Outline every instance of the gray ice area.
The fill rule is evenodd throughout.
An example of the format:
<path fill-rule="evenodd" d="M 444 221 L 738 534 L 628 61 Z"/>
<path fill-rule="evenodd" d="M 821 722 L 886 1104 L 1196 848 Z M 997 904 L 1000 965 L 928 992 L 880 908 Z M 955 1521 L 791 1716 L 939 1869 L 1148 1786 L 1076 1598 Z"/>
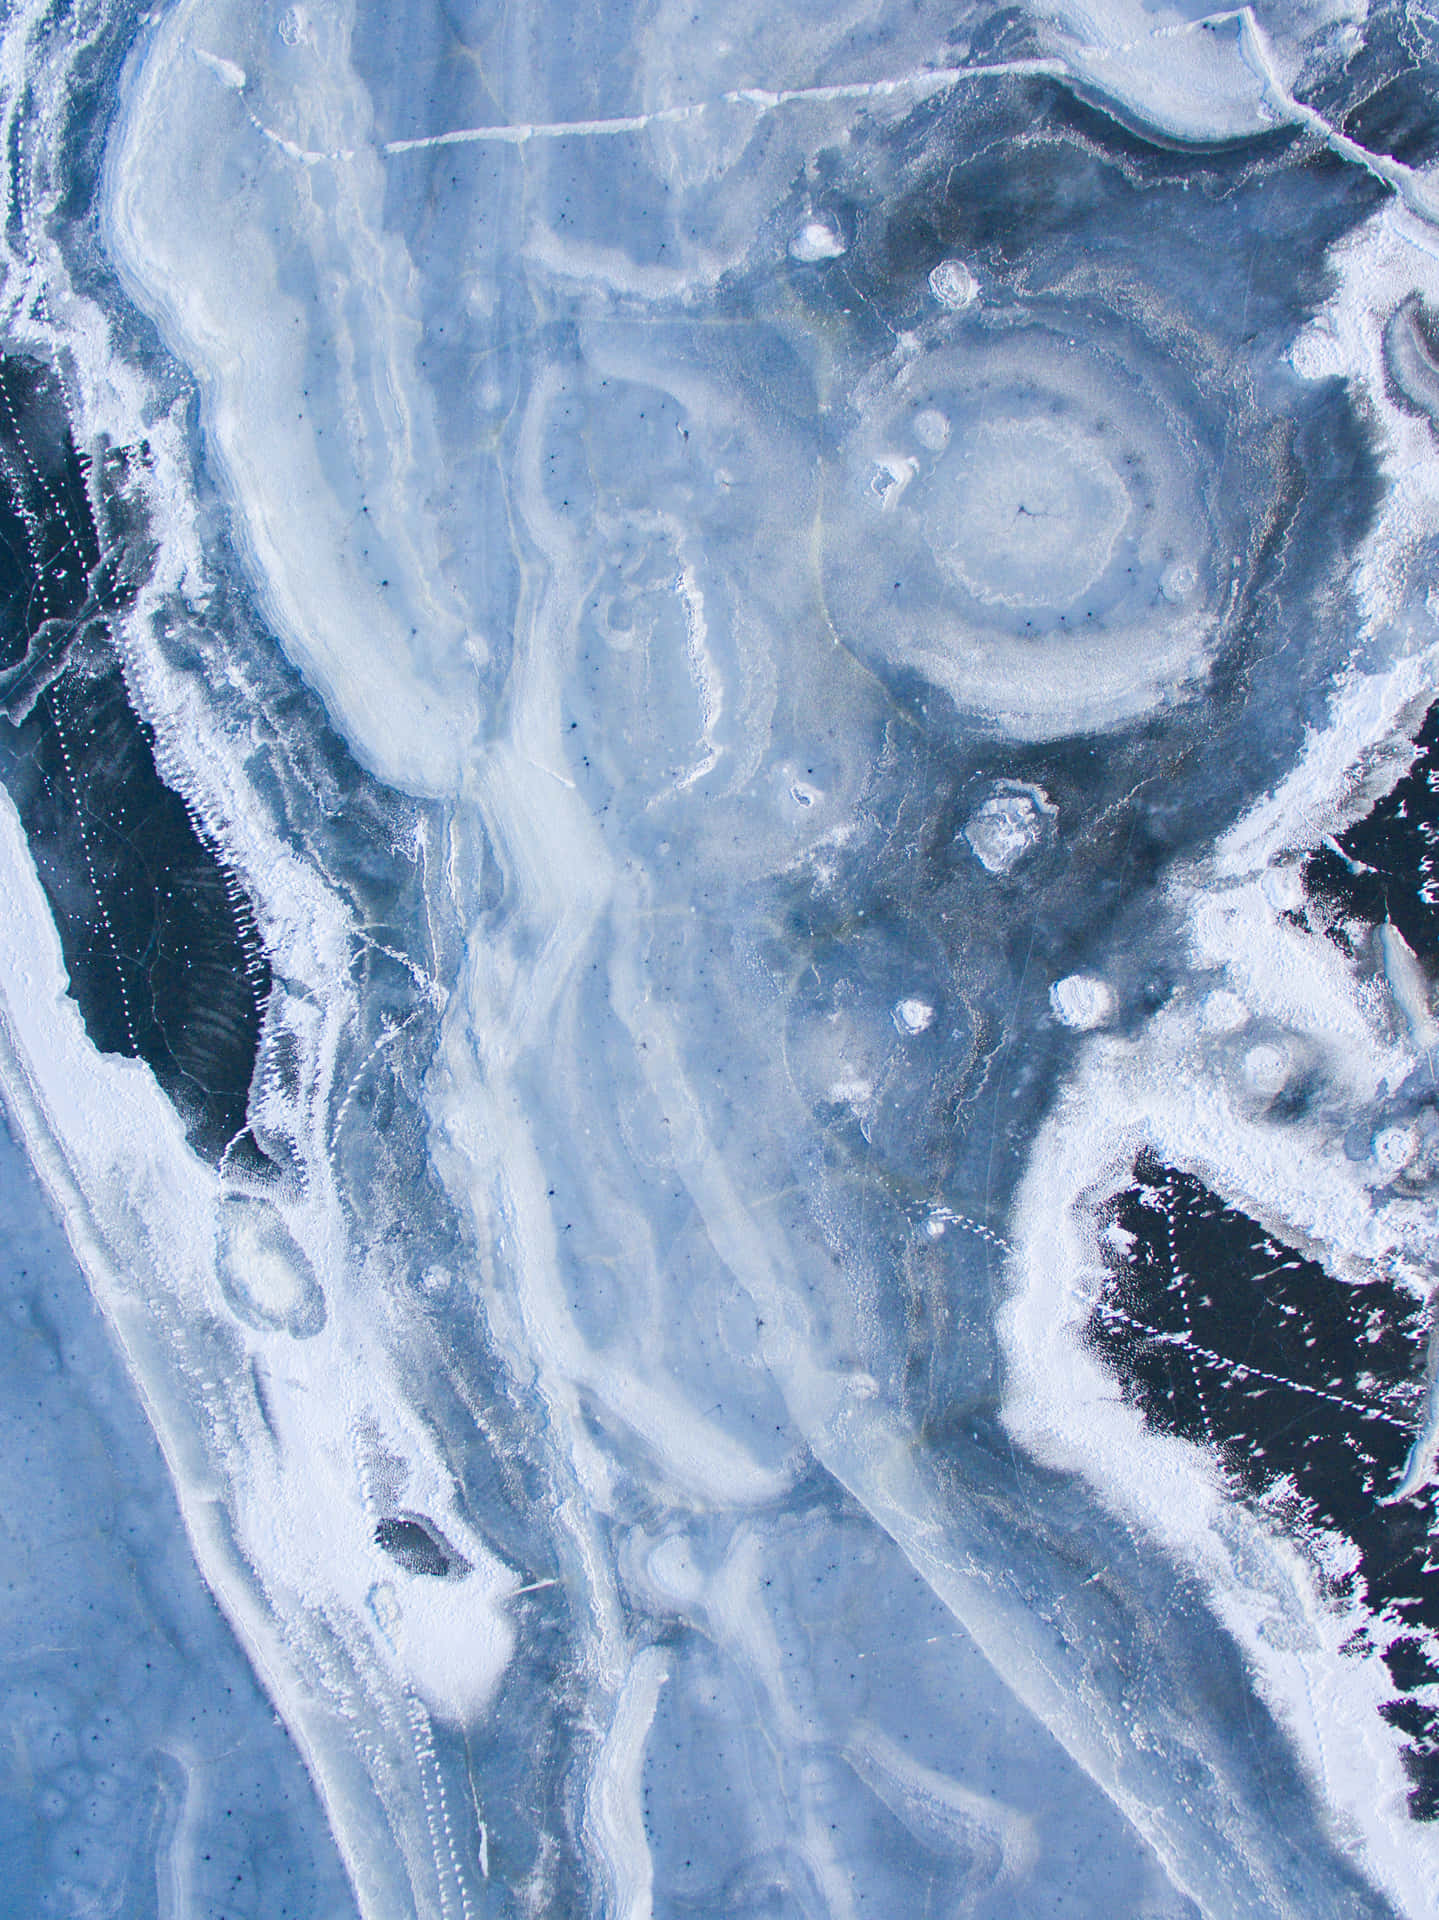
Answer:
<path fill-rule="evenodd" d="M 357 1907 L 306 1768 L 195 1567 L 164 1461 L 108 1330 L 101 1324 L 85 1280 L 7 1126 L 0 1120 L 0 1660 L 0 1721 L 6 1732 L 0 1768 L 0 1911 L 19 1920 L 202 1920 L 353 1920 Z"/>

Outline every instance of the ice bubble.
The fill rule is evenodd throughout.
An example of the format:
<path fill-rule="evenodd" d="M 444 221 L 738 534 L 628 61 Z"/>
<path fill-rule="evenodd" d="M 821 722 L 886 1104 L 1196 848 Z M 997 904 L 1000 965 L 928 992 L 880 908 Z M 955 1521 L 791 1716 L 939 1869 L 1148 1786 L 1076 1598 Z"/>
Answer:
<path fill-rule="evenodd" d="M 243 1321 L 258 1331 L 284 1331 L 300 1339 L 315 1335 L 325 1323 L 326 1313 L 324 1298 L 310 1262 L 277 1211 L 263 1202 L 238 1195 L 227 1202 L 221 1212 L 219 1278 L 226 1300 Z"/>
<path fill-rule="evenodd" d="M 898 1003 L 892 1012 L 897 1029 L 907 1034 L 916 1035 L 927 1030 L 933 1022 L 935 1010 L 931 1004 L 919 998 L 906 998 Z"/>
<path fill-rule="evenodd" d="M 1282 1089 L 1288 1077 L 1289 1063 L 1287 1054 L 1281 1047 L 1267 1043 L 1262 1043 L 1249 1049 L 1243 1060 L 1243 1078 L 1251 1091 L 1265 1097 L 1272 1097 Z"/>
<path fill-rule="evenodd" d="M 1403 1125 L 1395 1125 L 1383 1129 L 1376 1134 L 1373 1141 L 1373 1156 L 1377 1165 L 1385 1174 L 1392 1175 L 1402 1170 L 1414 1156 L 1417 1144 L 1414 1129 Z"/>
<path fill-rule="evenodd" d="M 1293 912 L 1302 908 L 1305 899 L 1303 882 L 1299 867 L 1292 865 L 1270 867 L 1265 871 L 1261 884 L 1265 899 L 1276 912 Z"/>
<path fill-rule="evenodd" d="M 846 251 L 846 243 L 832 225 L 823 220 L 813 219 L 804 224 L 790 241 L 789 252 L 794 259 L 802 263 L 809 264 L 839 257 Z"/>
<path fill-rule="evenodd" d="M 1189 598 L 1197 584 L 1197 576 L 1195 568 L 1187 562 L 1175 562 L 1166 568 L 1160 578 L 1160 592 L 1164 599 L 1172 604 L 1177 604 Z"/>
<path fill-rule="evenodd" d="M 911 457 L 890 453 L 877 461 L 870 483 L 871 490 L 880 501 L 883 511 L 892 510 L 918 470 L 918 463 Z"/>
<path fill-rule="evenodd" d="M 1055 982 L 1050 989 L 1050 1002 L 1056 1017 L 1066 1026 L 1079 1031 L 1089 1031 L 1106 1023 L 1112 1016 L 1114 1009 L 1114 995 L 1108 984 L 1094 976 L 1074 974 Z"/>
<path fill-rule="evenodd" d="M 1019 782 L 1001 781 L 974 813 L 963 830 L 963 837 L 981 864 L 992 874 L 1006 874 L 1040 842 L 1058 813 L 1042 789 Z"/>
<path fill-rule="evenodd" d="M 915 438 L 926 450 L 936 453 L 942 452 L 950 437 L 951 425 L 948 417 L 937 408 L 927 407 L 916 412 L 912 422 L 912 430 Z"/>
<path fill-rule="evenodd" d="M 951 311 L 963 310 L 974 303 L 978 294 L 978 282 L 967 264 L 957 259 L 947 258 L 934 267 L 927 278 L 933 298 L 942 306 Z"/>
<path fill-rule="evenodd" d="M 698 1601 L 703 1593 L 704 1583 L 700 1570 L 695 1564 L 689 1543 L 681 1536 L 670 1534 L 658 1541 L 649 1556 L 649 1571 L 656 1588 L 665 1598 L 683 1605 L 691 1605 Z"/>

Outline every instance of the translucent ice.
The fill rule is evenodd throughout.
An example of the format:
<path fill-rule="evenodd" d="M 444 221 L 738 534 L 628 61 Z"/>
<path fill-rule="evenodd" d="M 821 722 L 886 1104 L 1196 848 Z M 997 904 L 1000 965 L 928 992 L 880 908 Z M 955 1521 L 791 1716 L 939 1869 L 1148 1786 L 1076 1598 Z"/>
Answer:
<path fill-rule="evenodd" d="M 1434 1108 L 1428 870 L 1348 837 L 1395 782 L 1414 779 L 1393 820 L 1429 821 L 1417 736 L 1435 683 L 1434 54 L 1420 20 L 1143 8 L 543 6 L 98 0 L 81 15 L 29 0 L 0 29 L 9 184 L 0 401 L 0 1089 L 154 1425 L 199 1565 L 300 1751 L 365 1915 L 1422 1914 L 1437 1866 L 1424 1744 L 1439 1608 L 1389 1577 L 1431 1511 Z M 1276 1394 L 1322 1411 L 1324 1444 L 1269 1470 L 1256 1422 Z"/>

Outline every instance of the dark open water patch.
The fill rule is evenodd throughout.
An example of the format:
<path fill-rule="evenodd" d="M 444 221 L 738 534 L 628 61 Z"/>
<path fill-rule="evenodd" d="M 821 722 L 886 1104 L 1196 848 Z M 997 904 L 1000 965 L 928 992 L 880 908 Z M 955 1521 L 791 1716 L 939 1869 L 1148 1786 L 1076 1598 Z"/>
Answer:
<path fill-rule="evenodd" d="M 1430 163 L 1439 151 L 1439 124 L 1433 108 L 1439 84 L 1439 25 L 1430 8 L 1410 4 L 1410 0 L 1375 0 L 1365 11 L 1363 40 L 1341 64 L 1332 66 L 1312 87 L 1300 83 L 1299 98 L 1369 152 L 1386 154 L 1413 168 Z"/>
<path fill-rule="evenodd" d="M 143 1059 L 180 1112 L 196 1149 L 216 1158 L 242 1133 L 270 973 L 245 896 L 181 798 L 159 775 L 152 731 L 130 702 L 112 622 L 132 600 L 145 553 L 143 530 L 127 523 L 118 494 L 103 535 L 91 503 L 90 477 L 97 497 L 148 451 L 144 446 L 107 453 L 104 474 L 91 477 L 75 445 L 60 383 L 52 369 L 12 357 L 0 364 L 0 777 L 18 809 L 59 934 L 73 996 L 98 1049 Z"/>
<path fill-rule="evenodd" d="M 1439 966 L 1439 769 L 1434 762 L 1439 743 L 1439 706 L 1430 708 L 1416 742 L 1418 754 L 1410 769 L 1364 818 L 1310 856 L 1304 867 L 1305 886 L 1316 901 L 1376 926 L 1389 918 L 1432 975 Z"/>
<path fill-rule="evenodd" d="M 1439 1819 L 1439 1712 L 1418 1694 L 1439 1677 L 1439 1563 L 1432 1540 L 1437 1508 L 1433 1489 L 1393 1506 L 1379 1504 L 1398 1482 L 1414 1436 L 1425 1355 L 1423 1309 L 1411 1296 L 1381 1279 L 1364 1286 L 1343 1285 L 1225 1205 L 1196 1179 L 1147 1159 L 1138 1166 L 1136 1183 L 1112 1205 L 1108 1240 L 1113 1272 L 1085 1334 L 1152 1428 L 1215 1447 L 1240 1495 L 1278 1513 L 1302 1536 L 1338 1531 L 1358 1549 L 1358 1570 L 1335 1581 L 1336 1596 L 1361 1588 L 1397 1692 L 1384 1713 L 1408 1738 L 1404 1759 L 1412 1781 L 1409 1809 L 1416 1819 Z"/>

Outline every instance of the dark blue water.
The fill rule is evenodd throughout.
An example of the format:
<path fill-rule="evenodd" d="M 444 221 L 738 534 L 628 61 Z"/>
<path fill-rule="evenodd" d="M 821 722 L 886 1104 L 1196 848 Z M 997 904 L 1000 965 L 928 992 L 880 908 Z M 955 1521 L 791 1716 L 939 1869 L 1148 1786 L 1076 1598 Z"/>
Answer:
<path fill-rule="evenodd" d="M 1376 927 L 1388 918 L 1397 927 L 1432 977 L 1439 966 L 1439 771 L 1433 760 L 1439 741 L 1439 707 L 1431 708 L 1416 739 L 1417 757 L 1407 774 L 1362 819 L 1336 838 L 1341 855 L 1327 847 L 1317 850 L 1305 864 L 1305 884 L 1317 905 Z"/>
<path fill-rule="evenodd" d="M 180 1112 L 198 1150 L 216 1157 L 241 1136 L 270 973 L 244 895 L 180 798 L 161 778 L 152 732 L 130 701 L 115 629 L 147 561 L 143 526 L 127 524 L 122 495 L 107 526 L 95 513 L 147 449 L 107 450 L 98 476 L 82 467 L 55 371 L 14 357 L 0 363 L 0 669 L 0 776 L 18 808 L 61 939 L 72 994 L 99 1049 L 144 1058 Z"/>
<path fill-rule="evenodd" d="M 1397 1692 L 1386 1714 L 1409 1738 L 1405 1758 L 1413 1783 L 1409 1806 L 1417 1819 L 1439 1819 L 1439 1715 L 1413 1692 L 1439 1678 L 1439 1566 L 1432 1538 L 1437 1503 L 1433 1489 L 1395 1505 L 1380 1504 L 1398 1483 L 1414 1434 L 1424 1350 L 1423 1310 L 1411 1296 L 1379 1279 L 1367 1286 L 1344 1286 L 1225 1205 L 1193 1177 L 1148 1160 L 1113 1209 L 1114 1223 L 1134 1238 L 1089 1324 L 1088 1338 L 1154 1428 L 1215 1447 L 1239 1494 L 1257 1500 L 1289 1482 L 1288 1520 L 1296 1527 L 1338 1530 L 1360 1550 L 1358 1575 Z"/>

